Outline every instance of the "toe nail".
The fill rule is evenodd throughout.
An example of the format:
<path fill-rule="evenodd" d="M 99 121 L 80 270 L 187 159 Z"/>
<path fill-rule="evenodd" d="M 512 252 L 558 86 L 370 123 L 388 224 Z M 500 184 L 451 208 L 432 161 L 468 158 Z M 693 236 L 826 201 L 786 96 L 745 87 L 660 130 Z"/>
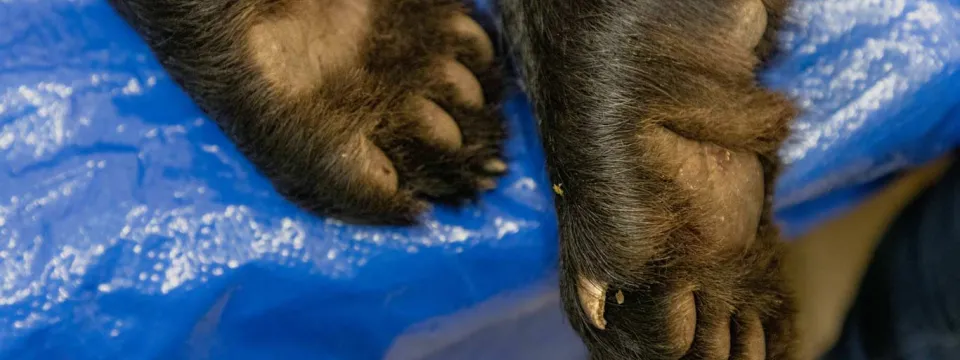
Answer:
<path fill-rule="evenodd" d="M 486 162 L 484 165 L 483 169 L 488 172 L 493 173 L 504 173 L 507 169 L 507 164 L 501 160 L 497 159 L 493 159 Z"/>
<path fill-rule="evenodd" d="M 489 179 L 485 178 L 478 181 L 478 187 L 482 190 L 491 190 L 495 188 L 496 188 L 497 184 L 493 179 Z"/>

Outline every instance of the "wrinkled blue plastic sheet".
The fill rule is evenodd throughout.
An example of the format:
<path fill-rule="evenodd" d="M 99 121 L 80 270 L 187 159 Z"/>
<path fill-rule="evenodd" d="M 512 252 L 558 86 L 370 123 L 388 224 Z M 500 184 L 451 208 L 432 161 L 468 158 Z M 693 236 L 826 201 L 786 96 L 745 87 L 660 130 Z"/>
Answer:
<path fill-rule="evenodd" d="M 960 140 L 960 12 L 960 2 L 953 0 L 796 0 L 791 22 L 782 39 L 789 52 L 779 65 L 765 74 L 766 82 L 797 97 L 805 113 L 795 126 L 795 135 L 782 154 L 789 167 L 780 180 L 775 209 L 787 235 L 796 235 L 850 207 L 879 188 L 898 172 L 929 162 L 954 150 Z"/>
<path fill-rule="evenodd" d="M 423 226 L 412 228 L 357 227 L 309 216 L 283 200 L 162 71 L 145 46 L 102 0 L 0 0 L 0 359 L 272 359 L 276 358 L 343 359 L 582 359 L 582 347 L 562 320 L 555 289 L 556 223 L 534 122 L 521 95 L 512 97 L 506 106 L 512 136 L 507 147 L 512 171 L 497 190 L 466 209 L 439 208 L 427 215 Z M 800 232 L 831 214 L 821 210 L 847 207 L 892 174 L 946 153 L 957 144 L 957 67 L 960 62 L 960 5 L 952 1 L 856 0 L 799 0 L 784 39 L 788 56 L 766 75 L 767 82 L 798 97 L 806 111 L 784 156 L 790 166 L 779 185 L 778 213 L 789 231 Z"/>

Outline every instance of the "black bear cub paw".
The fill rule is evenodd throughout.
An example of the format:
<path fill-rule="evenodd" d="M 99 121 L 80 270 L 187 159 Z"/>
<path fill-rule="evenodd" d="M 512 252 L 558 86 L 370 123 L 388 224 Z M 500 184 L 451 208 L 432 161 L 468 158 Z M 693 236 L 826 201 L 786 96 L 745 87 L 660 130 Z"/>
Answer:
<path fill-rule="evenodd" d="M 316 211 L 388 221 L 410 221 L 425 208 L 424 198 L 455 203 L 496 186 L 496 178 L 507 170 L 501 151 L 504 132 L 495 104 L 499 99 L 494 47 L 485 32 L 456 0 L 355 0 L 289 1 L 276 5 L 249 29 L 248 46 L 256 65 L 274 95 L 300 104 L 300 108 L 315 111 L 303 126 L 321 133 L 298 145 L 305 151 L 321 145 L 310 142 L 329 142 L 326 149 L 309 154 L 328 164 L 311 179 L 292 172 L 290 186 L 297 199 Z"/>
<path fill-rule="evenodd" d="M 347 220 L 374 223 L 412 223 L 427 206 L 425 200 L 459 203 L 496 186 L 496 179 L 508 169 L 501 154 L 505 131 L 496 104 L 500 101 L 499 66 L 494 46 L 483 28 L 468 15 L 468 9 L 456 0 L 112 0 L 113 4 L 144 36 L 168 71 L 285 196 L 310 211 Z"/>
<path fill-rule="evenodd" d="M 553 136 L 565 142 L 554 147 L 564 160 L 584 158 L 599 159 L 593 167 L 573 172 L 565 162 L 557 166 L 557 176 L 567 191 L 558 198 L 562 242 L 561 291 L 568 316 L 590 349 L 594 360 L 677 359 L 789 360 L 795 357 L 794 302 L 782 269 L 784 250 L 772 216 L 772 196 L 779 165 L 777 152 L 789 133 L 789 124 L 798 111 L 785 95 L 762 88 L 753 75 L 771 49 L 766 48 L 781 14 L 783 2 L 772 0 L 750 0 L 703 2 L 689 1 L 690 9 L 675 3 L 655 2 L 665 8 L 643 14 L 643 43 L 626 43 L 640 50 L 620 68 L 644 69 L 657 79 L 622 80 L 633 102 L 622 102 L 618 110 L 637 133 L 569 156 L 578 134 L 567 133 Z M 600 161 L 610 153 L 617 154 L 617 168 Z M 662 26 L 662 18 L 684 26 Z"/>

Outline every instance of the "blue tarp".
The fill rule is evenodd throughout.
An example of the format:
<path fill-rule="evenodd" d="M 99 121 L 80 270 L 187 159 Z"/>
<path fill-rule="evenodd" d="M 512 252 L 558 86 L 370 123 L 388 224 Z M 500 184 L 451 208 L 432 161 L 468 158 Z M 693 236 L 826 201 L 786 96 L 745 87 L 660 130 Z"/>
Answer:
<path fill-rule="evenodd" d="M 416 228 L 359 227 L 309 216 L 283 200 L 164 73 L 145 46 L 102 0 L 0 0 L 0 359 L 271 359 L 284 357 L 318 359 L 576 359 L 583 349 L 562 320 L 555 288 L 556 225 L 539 142 L 527 103 L 520 94 L 509 98 L 506 108 L 512 135 L 507 148 L 512 171 L 500 188 L 466 209 L 437 208 Z M 956 109 L 960 99 L 960 3 L 946 0 L 798 0 L 784 38 L 788 56 L 764 76 L 767 82 L 796 96 L 805 110 L 793 141 L 782 153 L 790 166 L 780 182 L 777 211 L 789 232 L 798 233 L 863 196 L 890 175 L 949 152 L 960 140 Z"/>

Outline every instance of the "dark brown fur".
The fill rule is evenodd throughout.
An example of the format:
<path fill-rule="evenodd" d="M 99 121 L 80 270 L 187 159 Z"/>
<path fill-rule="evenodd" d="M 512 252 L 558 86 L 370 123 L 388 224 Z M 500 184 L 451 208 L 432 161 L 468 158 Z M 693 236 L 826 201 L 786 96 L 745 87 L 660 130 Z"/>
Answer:
<path fill-rule="evenodd" d="M 307 209 L 322 215 L 332 215 L 359 222 L 386 223 L 411 223 L 426 205 L 415 196 L 453 202 L 473 196 L 478 190 L 478 180 L 498 175 L 482 169 L 485 162 L 500 157 L 504 131 L 496 105 L 499 99 L 498 67 L 479 67 L 469 45 L 453 35 L 443 22 L 464 9 L 457 0 L 369 0 L 369 34 L 356 41 L 359 54 L 356 61 L 345 61 L 319 73 L 279 79 L 283 82 L 317 82 L 321 76 L 323 85 L 289 93 L 268 81 L 251 57 L 247 36 L 255 25 L 294 18 L 311 24 L 344 16 L 322 8 L 350 2 L 338 0 L 313 0 L 322 6 L 316 14 L 305 13 L 295 5 L 301 0 L 109 0 L 148 42 L 165 68 L 205 112 L 210 115 L 283 195 Z M 457 121 L 463 136 L 463 146 L 454 151 L 442 149 L 417 137 L 425 131 L 410 99 L 418 95 L 433 99 Z M 481 108 L 467 106 L 453 99 L 452 90 L 439 74 L 438 57 L 456 56 L 473 69 L 483 85 L 488 104 Z M 369 180 L 361 166 L 371 161 L 357 143 L 362 138 L 369 139 L 385 153 L 396 169 L 400 191 L 392 192 L 381 182 Z M 328 49 L 317 49 L 321 57 Z"/>
<path fill-rule="evenodd" d="M 729 28 L 739 20 L 725 13 L 737 0 L 529 0 L 503 1 L 504 23 L 513 50 L 520 60 L 526 88 L 539 118 L 552 179 L 564 191 L 557 199 L 561 241 L 561 294 L 569 317 L 596 359 L 751 359 L 764 356 L 746 353 L 752 341 L 766 341 L 763 351 L 769 359 L 792 359 L 794 338 L 792 298 L 781 274 L 782 248 L 770 212 L 775 177 L 780 166 L 776 153 L 787 134 L 788 122 L 796 115 L 791 103 L 781 95 L 762 89 L 755 80 L 755 67 L 772 54 L 776 30 L 787 4 L 774 0 L 764 2 L 770 22 L 761 42 L 751 50 L 729 42 Z M 727 153 L 734 153 L 733 167 L 754 158 L 762 165 L 763 195 L 756 200 L 762 211 L 750 220 L 759 226 L 739 239 L 716 235 L 725 225 L 706 220 L 717 210 L 736 219 L 745 209 L 709 202 L 712 195 L 692 187 L 668 165 L 691 155 L 660 150 L 677 142 L 698 143 L 705 161 L 723 162 Z M 605 329 L 598 328 L 578 298 L 578 282 L 582 277 L 610 285 L 606 294 Z M 696 329 L 692 344 L 684 336 L 684 295 L 694 291 Z M 720 178 L 704 185 L 715 191 L 742 180 Z M 755 332 L 756 316 L 763 327 L 762 338 Z M 729 330 L 730 343 L 720 335 Z"/>
<path fill-rule="evenodd" d="M 782 249 L 770 213 L 773 185 L 779 164 L 776 154 L 795 111 L 784 96 L 760 88 L 753 73 L 774 52 L 775 31 L 786 5 L 780 0 L 763 0 L 769 26 L 756 46 L 742 47 L 728 34 L 741 20 L 731 8 L 748 0 L 500 0 L 504 28 L 539 119 L 553 181 L 563 193 L 556 198 L 561 228 L 560 286 L 566 313 L 596 359 L 792 359 L 794 337 L 792 299 L 780 272 Z M 504 135 L 495 104 L 499 99 L 498 66 L 485 64 L 474 40 L 455 35 L 444 21 L 464 11 L 454 0 L 110 0 L 147 41 L 168 71 L 289 200 L 319 214 L 372 223 L 411 223 L 425 206 L 419 198 L 456 202 L 472 196 L 503 171 L 490 163 L 501 157 L 500 144 Z M 457 58 L 481 81 L 486 104 L 475 107 L 457 96 L 459 87 L 445 79 L 436 59 Z M 463 143 L 457 147 L 442 147 L 414 101 L 419 96 L 434 101 L 456 121 Z M 597 326 L 581 303 L 581 279 L 606 284 L 604 326 Z M 300 30 L 325 34 L 305 41 L 328 47 L 305 52 L 297 46 L 270 48 L 281 37 L 302 35 Z M 368 16 L 351 20 L 358 3 L 368 4 Z"/>

